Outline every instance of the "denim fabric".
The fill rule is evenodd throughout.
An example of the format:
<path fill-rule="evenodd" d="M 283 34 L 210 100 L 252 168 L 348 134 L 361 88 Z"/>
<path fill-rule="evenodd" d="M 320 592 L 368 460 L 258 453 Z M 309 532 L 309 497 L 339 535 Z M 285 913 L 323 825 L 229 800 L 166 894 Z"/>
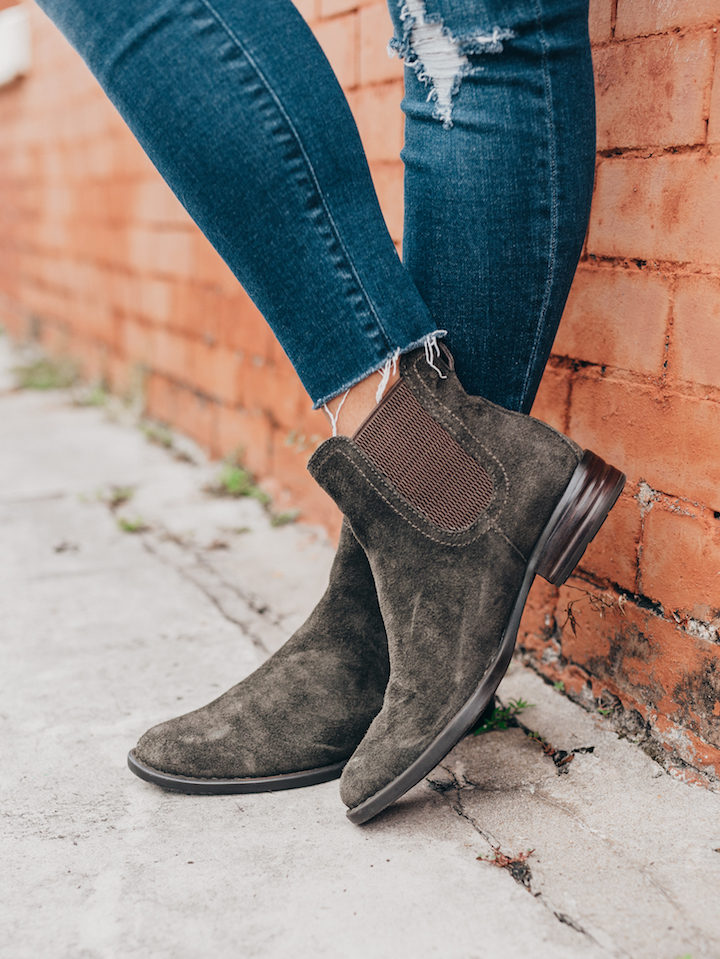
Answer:
<path fill-rule="evenodd" d="M 512 409 L 529 412 L 549 354 L 583 244 L 592 196 L 595 149 L 594 89 L 585 0 L 399 0 L 389 0 L 396 31 L 392 46 L 406 56 L 405 198 L 404 262 L 438 325 L 448 330 L 447 342 L 455 357 L 457 373 L 466 390 Z M 449 95 L 438 51 L 456 59 L 459 76 Z M 414 48 L 433 30 L 435 46 L 425 55 Z"/>
<path fill-rule="evenodd" d="M 451 113 L 427 101 L 429 72 L 416 63 L 407 69 L 406 216 L 404 269 L 384 225 L 354 122 L 339 86 L 314 37 L 289 0 L 40 0 L 40 4 L 80 53 L 172 189 L 263 312 L 317 406 L 356 383 L 398 351 L 407 352 L 439 328 L 448 330 L 464 386 L 504 405 L 526 409 L 532 399 L 556 329 L 584 236 L 593 174 L 593 101 L 585 0 L 427 0 L 428 20 L 442 21 L 452 38 L 461 38 L 462 78 L 450 86 Z M 412 9 L 417 23 L 417 0 L 407 0 L 404 21 L 395 5 L 396 45 L 413 60 Z M 501 30 L 488 44 L 476 40 L 492 31 Z"/>

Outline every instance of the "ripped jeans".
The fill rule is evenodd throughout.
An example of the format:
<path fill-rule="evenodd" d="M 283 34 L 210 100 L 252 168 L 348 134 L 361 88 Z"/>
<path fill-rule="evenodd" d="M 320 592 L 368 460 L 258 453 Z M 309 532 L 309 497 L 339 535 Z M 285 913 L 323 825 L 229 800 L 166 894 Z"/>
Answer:
<path fill-rule="evenodd" d="M 465 389 L 513 409 L 529 411 L 546 363 L 582 246 L 589 213 L 594 167 L 594 96 L 585 0 L 389 0 L 395 31 L 390 50 L 406 58 L 404 263 L 400 263 L 380 211 L 357 130 L 342 91 L 311 32 L 289 0 L 41 0 L 40 5 L 80 53 L 167 182 L 264 314 L 317 407 L 402 353 L 444 330 Z"/>

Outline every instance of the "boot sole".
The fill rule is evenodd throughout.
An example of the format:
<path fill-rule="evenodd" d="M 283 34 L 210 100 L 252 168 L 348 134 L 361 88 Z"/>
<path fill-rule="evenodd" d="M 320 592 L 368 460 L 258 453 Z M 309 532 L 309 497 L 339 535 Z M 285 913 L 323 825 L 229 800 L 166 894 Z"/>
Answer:
<path fill-rule="evenodd" d="M 429 773 L 473 726 L 484 711 L 510 664 L 521 617 L 535 574 L 541 575 L 553 585 L 562 585 L 574 569 L 620 495 L 626 480 L 626 476 L 587 449 L 533 550 L 496 657 L 474 693 L 457 714 L 420 756 L 399 776 L 372 796 L 346 813 L 349 820 L 360 825 L 373 818 L 399 798 Z"/>
<path fill-rule="evenodd" d="M 127 758 L 128 766 L 133 773 L 143 780 L 170 790 L 197 795 L 216 795 L 265 792 L 298 788 L 323 783 L 339 778 L 346 763 L 345 761 L 318 768 L 273 776 L 243 779 L 208 779 L 180 776 L 166 773 L 149 766 L 140 761 L 131 750 Z"/>

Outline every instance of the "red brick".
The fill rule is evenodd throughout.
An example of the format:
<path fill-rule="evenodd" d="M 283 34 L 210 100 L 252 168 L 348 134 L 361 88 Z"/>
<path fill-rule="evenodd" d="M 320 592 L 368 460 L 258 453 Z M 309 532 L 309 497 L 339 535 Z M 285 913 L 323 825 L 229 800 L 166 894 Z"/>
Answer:
<path fill-rule="evenodd" d="M 615 38 L 626 38 L 664 32 L 676 28 L 684 28 L 705 24 L 711 24 L 720 18 L 720 0 L 661 0 L 618 0 Z"/>
<path fill-rule="evenodd" d="M 663 499 L 653 504 L 646 514 L 640 568 L 642 593 L 663 604 L 666 611 L 679 611 L 701 621 L 716 621 L 720 627 L 720 520 L 714 518 L 712 512 L 702 511 L 688 503 Z"/>
<path fill-rule="evenodd" d="M 675 299 L 673 332 L 667 369 L 673 378 L 720 389 L 720 277 L 698 276 L 683 277 L 679 281 Z"/>
<path fill-rule="evenodd" d="M 612 45 L 596 50 L 593 57 L 596 89 L 598 150 L 654 145 L 664 147 L 704 143 L 706 131 L 704 108 L 705 91 L 711 83 L 713 67 L 714 35 L 710 32 L 700 35 L 671 35 Z"/>
<path fill-rule="evenodd" d="M 311 478 L 305 467 L 315 448 L 304 443 L 298 443 L 286 431 L 275 429 L 272 435 L 272 474 L 276 481 L 269 488 L 274 500 L 273 507 L 279 511 L 285 511 L 295 508 L 300 508 L 302 519 L 306 522 L 322 522 L 334 537 L 338 536 L 342 519 L 341 515 L 331 498 Z"/>
<path fill-rule="evenodd" d="M 238 402 L 241 394 L 242 360 L 237 353 L 215 346 L 210 346 L 200 340 L 194 340 L 188 343 L 187 358 L 187 367 L 184 378 L 191 386 L 207 396 L 220 400 L 232 406 Z"/>
<path fill-rule="evenodd" d="M 601 377 L 588 370 L 576 375 L 571 399 L 570 434 L 580 445 L 593 450 L 627 474 L 632 483 L 644 479 L 653 489 L 701 503 L 720 511 L 720 403 L 670 392 L 663 397 L 654 389 L 612 377 Z"/>
<path fill-rule="evenodd" d="M 129 206 L 128 213 L 132 219 L 148 223 L 189 227 L 193 222 L 188 213 L 163 180 L 157 174 L 153 177 L 145 179 L 136 184 L 128 185 L 127 189 L 129 194 L 128 201 Z"/>
<path fill-rule="evenodd" d="M 369 161 L 396 161 L 403 146 L 403 115 L 399 106 L 403 95 L 402 83 L 394 82 L 365 87 L 361 87 L 349 94 L 348 99 L 361 136 L 366 155 Z"/>
<path fill-rule="evenodd" d="M 224 456 L 240 453 L 243 464 L 256 476 L 265 477 L 270 473 L 271 451 L 271 425 L 267 416 L 259 410 L 253 411 L 229 408 L 221 405 L 218 409 L 217 438 L 219 455 Z"/>
<path fill-rule="evenodd" d="M 129 231 L 129 262 L 132 267 L 146 273 L 185 277 L 190 273 L 192 265 L 192 235 L 189 231 L 169 230 L 158 231 L 136 228 Z"/>
<path fill-rule="evenodd" d="M 580 268 L 576 274 L 553 348 L 554 355 L 566 356 L 603 366 L 625 369 L 657 376 L 661 375 L 665 354 L 665 340 L 670 314 L 670 281 L 662 275 L 633 266 L 628 269 L 607 270 Z"/>
<path fill-rule="evenodd" d="M 589 11 L 589 31 L 591 43 L 596 44 L 607 42 L 612 38 L 612 10 L 613 4 L 612 0 L 590 0 Z"/>
<path fill-rule="evenodd" d="M 545 369 L 531 412 L 532 416 L 550 425 L 561 432 L 567 432 L 568 407 L 570 392 L 570 371 L 561 367 L 554 367 L 551 362 Z"/>
<path fill-rule="evenodd" d="M 177 399 L 179 388 L 164 376 L 153 373 L 147 378 L 145 385 L 145 414 L 166 424 L 174 424 L 178 422 L 177 410 L 178 406 Z"/>
<path fill-rule="evenodd" d="M 606 581 L 630 592 L 635 592 L 637 575 L 637 552 L 641 534 L 641 516 L 639 504 L 632 494 L 632 490 L 627 490 L 620 498 L 609 514 L 605 522 L 589 546 L 579 565 L 581 570 L 600 580 Z"/>
<path fill-rule="evenodd" d="M 396 57 L 390 57 L 386 47 L 393 34 L 393 27 L 385 2 L 376 2 L 362 8 L 359 13 L 360 25 L 360 45 L 359 78 L 362 85 L 401 79 L 403 75 L 403 63 Z"/>
<path fill-rule="evenodd" d="M 605 256 L 720 264 L 720 217 L 716 214 L 720 206 L 720 157 L 708 157 L 691 154 L 642 159 L 611 158 L 599 164 L 587 246 L 590 253 Z"/>
<path fill-rule="evenodd" d="M 295 6 L 306 21 L 306 22 L 310 23 L 316 19 L 318 15 L 318 0 L 292 0 Z"/>
<path fill-rule="evenodd" d="M 149 364 L 151 360 L 153 339 L 152 330 L 147 326 L 126 318 L 122 325 L 122 348 L 125 358 L 132 363 L 139 362 L 145 364 Z"/>
<path fill-rule="evenodd" d="M 217 455 L 218 450 L 217 429 L 218 405 L 213 401 L 197 395 L 189 389 L 179 388 L 176 394 L 176 421 L 170 425 L 182 424 L 183 431 L 213 454 Z"/>
<path fill-rule="evenodd" d="M 374 185 L 388 229 L 393 240 L 398 242 L 402 240 L 404 207 L 403 167 L 399 161 L 395 163 L 375 163 L 370 166 Z"/>
<path fill-rule="evenodd" d="M 190 342 L 186 337 L 177 335 L 167 330 L 156 328 L 152 330 L 152 359 L 154 368 L 160 373 L 179 381 L 186 378 L 189 365 L 189 352 Z"/>
<path fill-rule="evenodd" d="M 716 53 L 710 107 L 708 130 L 708 142 L 712 151 L 716 153 L 720 151 L 720 57 Z"/>
<path fill-rule="evenodd" d="M 354 88 L 358 80 L 357 61 L 357 35 L 358 23 L 357 14 L 351 13 L 329 20 L 318 22 L 314 27 L 314 33 L 324 52 L 340 84 L 346 89 Z"/>

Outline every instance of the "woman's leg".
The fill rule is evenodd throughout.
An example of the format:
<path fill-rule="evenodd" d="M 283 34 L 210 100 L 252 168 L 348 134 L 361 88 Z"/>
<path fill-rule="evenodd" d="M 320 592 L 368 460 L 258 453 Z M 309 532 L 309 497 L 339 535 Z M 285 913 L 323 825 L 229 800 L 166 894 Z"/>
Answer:
<path fill-rule="evenodd" d="M 169 185 L 248 291 L 275 332 L 316 406 L 339 394 L 435 331 L 430 314 L 397 256 L 381 214 L 354 121 L 336 79 L 312 33 L 289 0 L 125 0 L 106 4 L 91 0 L 39 0 L 42 6 L 80 53 Z"/>
<path fill-rule="evenodd" d="M 595 160 L 595 119 L 593 77 L 587 22 L 587 0 L 388 0 L 395 27 L 394 48 L 406 58 L 405 207 L 404 262 L 439 328 L 448 329 L 447 343 L 455 357 L 458 374 L 465 388 L 511 409 L 529 412 L 553 341 L 580 254 L 589 215 Z"/>
<path fill-rule="evenodd" d="M 348 413 L 361 417 L 364 406 L 373 405 L 378 376 L 370 385 L 362 378 L 434 331 L 429 313 L 399 260 L 383 222 L 354 122 L 330 67 L 310 31 L 289 0 L 128 0 L 108 4 L 91 0 L 40 0 L 41 5 L 78 49 L 166 180 L 258 304 L 293 362 L 316 405 L 361 381 L 344 404 Z M 289 787 L 336 777 L 381 706 L 388 675 L 387 641 L 366 556 L 346 523 L 327 591 L 312 615 L 283 648 L 249 678 L 208 706 L 155 728 L 145 735 L 130 761 L 135 772 L 153 782 L 190 792 L 227 792 Z"/>

